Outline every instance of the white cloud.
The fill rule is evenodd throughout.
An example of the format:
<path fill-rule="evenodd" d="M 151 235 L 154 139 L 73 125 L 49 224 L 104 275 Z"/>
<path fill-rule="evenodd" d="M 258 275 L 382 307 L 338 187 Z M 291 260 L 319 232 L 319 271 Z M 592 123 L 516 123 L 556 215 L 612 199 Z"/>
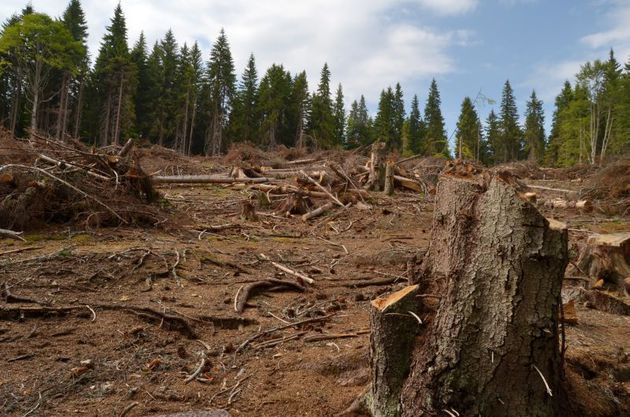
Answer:
<path fill-rule="evenodd" d="M 519 87 L 525 87 L 536 90 L 538 97 L 547 103 L 551 103 L 560 92 L 565 81 L 573 82 L 575 76 L 579 71 L 581 66 L 585 62 L 582 60 L 568 60 L 555 63 L 548 63 L 540 64 L 535 68 L 531 77 L 518 84 Z"/>
<path fill-rule="evenodd" d="M 594 49 L 600 49 L 604 50 L 612 48 L 617 52 L 617 56 L 624 60 L 630 58 L 630 1 L 626 0 L 610 0 L 605 3 L 610 8 L 606 15 L 609 27 L 605 30 L 584 36 L 581 41 L 588 46 Z"/>
<path fill-rule="evenodd" d="M 455 66 L 449 48 L 467 45 L 474 41 L 474 33 L 464 30 L 440 31 L 417 23 L 407 24 L 388 17 L 390 13 L 403 7 L 431 9 L 436 15 L 460 14 L 473 10 L 479 0 L 320 0 L 316 1 L 272 0 L 262 2 L 254 0 L 189 0 L 184 3 L 167 0 L 121 0 L 129 31 L 129 43 L 133 44 L 143 29 L 150 45 L 171 28 L 180 43 L 198 40 L 207 60 L 210 47 L 223 26 L 230 43 L 238 73 L 242 70 L 251 51 L 256 55 L 258 68 L 261 73 L 272 63 L 283 63 L 292 73 L 307 70 L 311 89 L 315 90 L 322 64 L 327 61 L 331 69 L 334 83 L 342 82 L 347 99 L 351 100 L 362 94 L 374 100 L 382 88 L 399 81 L 404 84 L 453 71 Z M 90 31 L 89 45 L 92 56 L 96 54 L 101 39 L 118 0 L 82 0 Z M 34 8 L 58 17 L 65 7 L 66 2 L 33 0 Z M 0 6 L 0 16 L 7 15 L 22 8 L 24 0 L 4 0 Z"/>

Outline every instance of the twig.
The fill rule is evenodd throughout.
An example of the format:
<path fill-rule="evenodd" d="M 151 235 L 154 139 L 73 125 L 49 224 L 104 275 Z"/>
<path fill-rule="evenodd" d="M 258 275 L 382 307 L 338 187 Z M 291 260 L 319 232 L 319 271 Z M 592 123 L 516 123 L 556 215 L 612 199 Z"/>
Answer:
<path fill-rule="evenodd" d="M 271 264 L 278 269 L 286 273 L 296 277 L 312 285 L 315 281 L 308 276 L 300 272 L 291 269 L 285 266 L 270 260 L 266 255 L 260 253 L 260 256 L 263 260 L 270 261 Z"/>
<path fill-rule="evenodd" d="M 38 392 L 38 400 L 37 404 L 23 415 L 22 417 L 26 417 L 33 413 L 34 412 L 40 407 L 42 400 L 42 396 L 41 392 Z"/>
<path fill-rule="evenodd" d="M 342 244 L 334 242 L 331 241 L 318 236 L 317 238 L 331 245 L 342 248 L 344 252 L 345 252 L 347 256 L 349 253 L 348 249 Z"/>
<path fill-rule="evenodd" d="M 238 314 L 243 312 L 248 299 L 255 289 L 263 288 L 275 287 L 278 289 L 292 289 L 297 291 L 304 292 L 306 288 L 296 283 L 271 278 L 266 280 L 251 283 L 240 287 L 235 296 L 234 301 L 234 309 Z"/>
<path fill-rule="evenodd" d="M 120 413 L 118 417 L 123 417 L 129 413 L 132 409 L 139 405 L 139 403 L 138 402 L 134 402 L 130 404 Z"/>
<path fill-rule="evenodd" d="M 0 252 L 0 256 L 11 254 L 20 253 L 26 251 L 35 250 L 44 248 L 44 246 L 30 246 L 32 247 L 27 247 L 10 250 L 2 252 Z"/>
<path fill-rule="evenodd" d="M 202 371 L 206 365 L 207 361 L 207 359 L 204 352 L 202 356 L 202 357 L 202 358 L 199 365 L 195 371 L 189 376 L 185 379 L 184 383 L 187 384 L 197 378 L 197 377 Z"/>
<path fill-rule="evenodd" d="M 533 364 L 533 368 L 537 371 L 545 385 L 548 394 L 551 398 L 553 396 L 552 393 L 551 389 L 548 384 L 545 378 L 542 373 L 535 364 L 534 366 Z"/>
<path fill-rule="evenodd" d="M 297 326 L 303 324 L 320 321 L 326 320 L 334 316 L 333 314 L 319 317 L 311 318 L 288 324 L 263 331 L 257 333 L 247 339 L 242 343 L 238 347 L 235 352 L 236 354 L 242 350 L 253 341 L 265 335 L 281 330 L 291 327 Z"/>
<path fill-rule="evenodd" d="M 86 305 L 86 308 L 88 308 L 92 314 L 92 316 L 93 316 L 91 321 L 94 322 L 96 320 L 97 316 L 97 315 L 94 309 L 92 308 L 88 305 Z"/>

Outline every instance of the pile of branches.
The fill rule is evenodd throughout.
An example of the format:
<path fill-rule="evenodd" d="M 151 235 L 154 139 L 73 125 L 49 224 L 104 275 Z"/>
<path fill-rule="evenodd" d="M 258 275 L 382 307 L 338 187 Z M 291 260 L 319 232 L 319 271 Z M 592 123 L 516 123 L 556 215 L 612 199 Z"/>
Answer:
<path fill-rule="evenodd" d="M 612 214 L 626 215 L 630 214 L 630 157 L 627 156 L 610 163 L 589 178 L 581 192 L 581 197 L 597 200 L 601 203 L 603 208 Z"/>
<path fill-rule="evenodd" d="M 330 211 L 345 210 L 354 205 L 364 209 L 369 208 L 370 190 L 392 195 L 395 189 L 410 191 L 425 197 L 431 194 L 434 184 L 425 180 L 444 167 L 443 161 L 438 165 L 430 164 L 429 175 L 418 165 L 410 164 L 411 159 L 397 160 L 397 155 L 388 155 L 383 143 L 376 143 L 368 157 L 352 151 L 319 152 L 297 159 L 287 160 L 279 154 L 272 155 L 243 144 L 233 148 L 223 161 L 234 164 L 228 173 L 213 175 L 194 175 L 156 176 L 152 177 L 154 184 L 215 184 L 252 191 L 252 199 L 243 202 L 241 217 L 251 220 L 256 218 L 255 207 L 272 209 L 276 214 L 284 216 L 301 216 L 302 220 L 307 221 Z M 296 158 L 302 154 L 292 154 Z"/>
<path fill-rule="evenodd" d="M 142 169 L 130 140 L 122 147 L 113 146 L 99 149 L 91 149 L 77 141 L 62 142 L 34 134 L 29 140 L 2 140 L 4 152 L 0 156 L 0 228 L 26 230 L 39 228 L 52 223 L 73 223 L 93 227 L 116 226 L 125 224 L 152 225 L 166 220 L 155 203 L 159 197 L 152 185 L 150 178 Z M 5 149 L 13 147 L 13 151 L 8 153 Z"/>

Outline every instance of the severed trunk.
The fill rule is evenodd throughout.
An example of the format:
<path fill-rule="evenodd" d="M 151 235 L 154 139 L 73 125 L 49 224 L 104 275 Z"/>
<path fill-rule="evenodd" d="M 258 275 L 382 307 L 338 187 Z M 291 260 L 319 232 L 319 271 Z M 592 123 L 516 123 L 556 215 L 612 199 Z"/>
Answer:
<path fill-rule="evenodd" d="M 423 265 L 420 284 L 441 296 L 437 313 L 426 334 L 426 343 L 416 346 L 410 376 L 406 381 L 401 400 L 404 416 L 424 416 L 445 415 L 444 409 L 455 415 L 472 416 L 552 417 L 558 415 L 562 372 L 558 339 L 558 311 L 563 274 L 568 260 L 566 226 L 557 222 L 550 223 L 529 203 L 520 199 L 517 190 L 502 178 L 495 177 L 485 180 L 480 177 L 467 178 L 446 174 L 441 177 L 438 188 L 431 243 Z"/>

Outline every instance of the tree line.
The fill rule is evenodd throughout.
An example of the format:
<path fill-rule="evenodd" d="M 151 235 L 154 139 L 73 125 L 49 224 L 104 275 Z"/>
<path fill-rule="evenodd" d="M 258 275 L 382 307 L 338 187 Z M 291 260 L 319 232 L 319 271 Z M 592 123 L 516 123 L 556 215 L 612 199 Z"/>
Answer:
<path fill-rule="evenodd" d="M 324 63 L 316 90 L 310 92 L 306 71 L 292 74 L 280 64 L 272 64 L 260 78 L 253 53 L 238 79 L 226 33 L 222 29 L 206 62 L 197 43 L 179 45 L 170 29 L 161 40 L 149 46 L 143 33 L 130 48 L 128 40 L 126 21 L 120 4 L 116 7 L 93 63 L 89 59 L 87 44 L 87 24 L 80 0 L 71 0 L 60 19 L 55 19 L 36 11 L 29 5 L 3 23 L 0 34 L 0 119 L 5 127 L 18 137 L 39 131 L 61 139 L 75 137 L 102 146 L 118 144 L 126 137 L 140 138 L 188 154 L 219 155 L 233 143 L 247 141 L 268 149 L 279 145 L 316 148 L 359 147 L 379 140 L 405 155 L 417 154 L 475 159 L 488 165 L 526 159 L 553 166 L 568 166 L 578 163 L 595 163 L 609 156 L 630 151 L 630 60 L 623 69 L 611 50 L 608 60 L 584 63 L 573 84 L 567 81 L 556 99 L 550 135 L 545 133 L 543 104 L 534 91 L 528 99 L 522 126 L 510 81 L 505 82 L 499 107 L 491 110 L 483 124 L 476 109 L 482 103 L 495 103 L 482 95 L 464 98 L 454 134 L 454 148 L 450 149 L 441 108 L 440 93 L 435 79 L 431 83 L 422 112 L 417 94 L 411 98 L 409 115 L 400 83 L 381 91 L 376 116 L 370 116 L 364 95 L 353 101 L 347 112 L 342 84 L 332 91 L 330 68 Z"/>

